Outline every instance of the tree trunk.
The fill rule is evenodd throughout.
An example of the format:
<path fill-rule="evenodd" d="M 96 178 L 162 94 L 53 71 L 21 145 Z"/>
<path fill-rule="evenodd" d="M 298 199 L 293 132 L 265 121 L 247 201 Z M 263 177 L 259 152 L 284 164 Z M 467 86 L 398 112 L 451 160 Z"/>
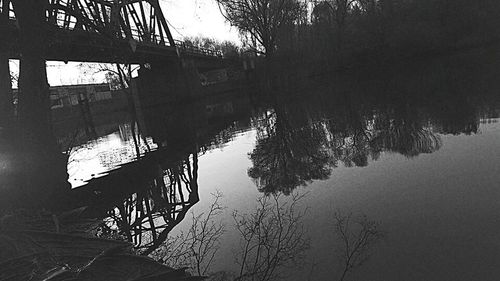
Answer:
<path fill-rule="evenodd" d="M 13 120 L 13 110 L 12 95 L 11 76 L 10 78 L 9 59 L 7 53 L 7 44 L 4 43 L 4 45 L 0 47 L 0 127 L 9 126 Z M 8 13 L 6 7 L 6 1 L 2 7 L 2 13 L 0 13 L 0 42 L 6 42 L 7 38 L 8 17 Z"/>
<path fill-rule="evenodd" d="M 47 46 L 46 36 L 45 9 L 46 1 L 33 0 L 31 1 L 21 0 L 12 1 L 20 29 L 20 50 L 21 56 L 20 65 L 18 105 L 19 134 L 21 149 L 21 155 L 25 176 L 22 186 L 35 196 L 39 196 L 40 192 L 47 199 L 51 198 L 55 191 L 65 190 L 69 185 L 67 181 L 67 159 L 60 151 L 52 131 L 50 119 L 49 88 L 44 57 Z"/>
<path fill-rule="evenodd" d="M 9 62 L 8 56 L 0 51 L 0 127 L 10 126 L 12 122 L 13 118 L 13 105 L 11 79 L 10 75 Z"/>
<path fill-rule="evenodd" d="M 43 3 L 46 1 L 31 1 L 13 0 L 13 3 L 16 15 L 20 28 L 20 52 L 21 54 L 20 65 L 18 107 L 18 117 L 23 133 L 23 145 L 48 145 L 49 149 L 53 150 L 55 143 L 51 132 L 50 121 L 49 95 L 46 68 L 44 56 L 46 46 L 45 9 Z"/>

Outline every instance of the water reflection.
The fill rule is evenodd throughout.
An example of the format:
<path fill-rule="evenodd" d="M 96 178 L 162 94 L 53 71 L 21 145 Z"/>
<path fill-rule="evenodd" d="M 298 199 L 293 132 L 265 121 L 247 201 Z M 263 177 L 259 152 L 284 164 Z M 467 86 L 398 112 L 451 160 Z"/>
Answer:
<path fill-rule="evenodd" d="M 441 137 L 433 131 L 432 125 L 428 120 L 420 118 L 418 114 L 405 107 L 391 107 L 384 110 L 374 107 L 364 111 L 355 109 L 358 105 L 348 101 L 344 104 L 336 105 L 335 109 L 338 113 L 327 111 L 315 113 L 326 117 L 316 119 L 308 115 L 307 111 L 301 111 L 304 101 L 300 103 L 288 104 L 277 101 L 272 109 L 263 113 L 255 118 L 257 130 L 257 143 L 255 148 L 250 154 L 253 165 L 248 171 L 248 175 L 255 180 L 260 191 L 267 193 L 283 192 L 288 195 L 296 186 L 303 186 L 314 180 L 325 180 L 331 175 L 332 169 L 341 164 L 347 167 L 366 167 L 370 160 L 377 160 L 381 153 L 388 152 L 398 153 L 410 158 L 423 153 L 431 153 L 437 151 L 442 145 Z"/>
<path fill-rule="evenodd" d="M 79 159 L 78 164 L 85 164 L 85 157 L 92 161 L 98 160 L 101 168 L 101 173 L 88 178 L 76 191 L 85 194 L 91 194 L 89 202 L 100 216 L 106 217 L 108 228 L 117 232 L 119 236 L 133 244 L 137 252 L 143 255 L 149 255 L 165 242 L 171 230 L 183 220 L 190 209 L 199 201 L 198 174 L 198 156 L 210 150 L 222 146 L 231 140 L 236 132 L 247 129 L 248 125 L 245 121 L 249 115 L 247 99 L 242 95 L 232 99 L 212 97 L 210 99 L 181 105 L 173 103 L 155 107 L 149 107 L 143 111 L 138 120 L 139 126 L 118 125 L 119 131 L 73 149 L 72 160 Z M 87 157 L 93 152 L 98 157 Z M 140 132 L 133 128 L 142 128 Z"/>
<path fill-rule="evenodd" d="M 337 75 L 334 86 L 331 81 L 319 80 L 307 89 L 307 97 L 301 92 L 286 90 L 266 93 L 267 103 L 261 105 L 259 113 L 252 118 L 257 132 L 257 142 L 253 151 L 249 154 L 252 164 L 247 173 L 255 182 L 259 190 L 267 194 L 282 192 L 288 195 L 296 187 L 306 185 L 315 180 L 325 180 L 331 176 L 333 169 L 341 165 L 348 167 L 365 167 L 385 153 L 395 153 L 410 158 L 438 151 L 443 146 L 442 135 L 478 134 L 481 120 L 498 117 L 498 96 L 490 90 L 481 86 L 493 84 L 492 80 L 485 81 L 480 72 L 464 71 L 464 68 L 449 68 L 448 59 L 434 61 L 430 66 L 417 64 L 412 68 L 397 66 L 377 71 L 367 70 Z M 435 76 L 445 79 L 451 86 L 443 89 L 443 81 Z M 361 76 L 363 80 L 353 81 Z M 469 87 L 470 82 L 477 87 Z"/>
<path fill-rule="evenodd" d="M 411 158 L 437 151 L 442 147 L 442 134 L 477 134 L 481 119 L 498 117 L 495 102 L 495 93 L 482 85 L 492 84 L 490 76 L 481 76 L 482 72 L 496 72 L 487 64 L 480 70 L 469 57 L 460 58 L 461 67 L 455 67 L 454 59 L 445 58 L 423 63 L 416 62 L 410 67 L 398 65 L 380 69 L 364 69 L 332 75 L 313 79 L 299 82 L 278 78 L 270 83 L 274 87 L 249 88 L 250 97 L 244 92 L 211 92 L 191 103 L 171 101 L 167 103 L 139 107 L 133 114 L 112 113 L 111 122 L 103 122 L 103 118 L 95 117 L 94 130 L 100 138 L 95 143 L 76 140 L 70 159 L 77 162 L 70 165 L 70 175 L 81 185 L 94 176 L 116 168 L 157 149 L 167 148 L 173 150 L 181 149 L 194 138 L 199 146 L 198 154 L 228 144 L 236 133 L 253 127 L 257 131 L 256 146 L 249 155 L 252 165 L 248 170 L 248 176 L 253 179 L 258 189 L 265 194 L 281 192 L 288 194 L 298 186 L 304 186 L 313 181 L 328 179 L 336 167 L 365 167 L 385 153 L 395 153 Z M 100 167 L 85 162 L 85 158 L 94 158 L 80 152 L 99 151 Z M 69 126 L 61 123 L 56 129 L 62 137 Z M 84 127 L 80 129 L 80 137 L 88 136 Z M 112 143 L 114 135 L 119 136 L 120 144 Z M 85 172 L 81 171 L 82 167 L 91 167 Z M 473 58 L 481 62 L 486 58 Z"/>
<path fill-rule="evenodd" d="M 151 178 L 144 178 L 140 183 L 134 182 L 132 186 L 136 191 L 117 204 L 114 209 L 108 211 L 108 215 L 120 230 L 120 233 L 126 237 L 128 241 L 133 243 L 139 252 L 146 255 L 158 248 L 167 238 L 169 232 L 182 221 L 190 208 L 199 201 L 197 177 L 198 168 L 196 151 L 184 159 L 173 163 L 169 163 L 166 168 L 163 163 L 150 163 L 138 166 L 132 169 L 149 169 L 157 172 L 150 173 Z M 149 162 L 145 159 L 138 162 Z M 124 175 L 117 175 L 120 179 Z M 120 170 L 120 174 L 126 172 Z"/>
<path fill-rule="evenodd" d="M 398 67 L 376 71 L 359 70 L 355 73 L 335 74 L 335 82 L 329 81 L 331 77 L 313 78 L 298 89 L 289 86 L 284 88 L 260 89 L 249 98 L 245 92 L 213 93 L 197 100 L 182 104 L 174 102 L 143 107 L 132 119 L 128 112 L 101 113 L 81 125 L 75 119 L 57 122 L 53 125 L 63 148 L 69 152 L 68 172 L 78 183 L 71 195 L 77 205 L 90 205 L 95 217 L 104 218 L 109 228 L 134 245 L 139 253 L 146 255 L 165 244 L 170 232 L 184 220 L 191 209 L 206 198 L 199 197 L 207 183 L 198 180 L 199 170 L 214 170 L 213 174 L 224 175 L 228 171 L 216 170 L 210 165 L 200 168 L 198 162 L 207 152 L 233 144 L 234 135 L 249 130 L 255 130 L 255 146 L 244 152 L 250 161 L 247 173 L 263 196 L 284 194 L 290 196 L 297 187 L 332 178 L 329 184 L 335 183 L 336 169 L 345 171 L 344 167 L 365 167 L 383 158 L 383 154 L 396 154 L 413 161 L 423 154 L 431 154 L 443 149 L 448 135 L 472 135 L 481 133 L 481 123 L 497 122 L 500 115 L 497 77 L 498 69 L 475 57 L 474 62 L 462 61 L 463 67 L 458 67 L 448 59 L 431 63 L 427 66 Z M 15 158 L 8 143 L 0 143 L 2 174 L 16 174 L 11 165 Z M 485 68 L 466 70 L 477 63 L 484 63 Z M 1 184 L 9 183 L 9 177 L 1 177 Z M 8 196 L 2 196 L 4 200 L 11 200 L 10 188 Z M 222 186 L 227 189 L 236 189 L 240 186 Z M 25 201 L 30 201 L 26 197 L 17 196 Z M 316 218 L 306 217 L 311 222 Z"/>
<path fill-rule="evenodd" d="M 415 92 L 414 69 L 402 71 L 398 68 L 386 71 L 380 76 L 366 78 L 357 85 L 344 81 L 334 86 L 320 79 L 308 85 L 312 98 L 303 98 L 302 93 L 285 86 L 286 91 L 265 90 L 259 94 L 253 93 L 251 100 L 243 93 L 220 94 L 208 96 L 195 102 L 179 104 L 175 102 L 144 108 L 136 114 L 133 121 L 111 125 L 100 124 L 109 129 L 117 128 L 115 135 L 121 141 L 113 144 L 109 135 L 101 137 L 101 142 L 84 144 L 74 149 L 73 157 L 81 150 L 96 151 L 99 145 L 104 145 L 98 156 L 102 168 L 99 175 L 82 188 L 98 194 L 100 204 L 111 219 L 110 225 L 117 227 L 125 239 L 133 243 L 139 252 L 148 254 L 164 243 L 170 231 L 183 220 L 189 209 L 200 200 L 198 193 L 198 156 L 215 148 L 220 148 L 231 141 L 235 134 L 253 127 L 256 132 L 256 145 L 248 155 L 252 165 L 246 172 L 263 194 L 290 194 L 299 186 L 305 186 L 314 181 L 328 179 L 337 167 L 365 167 L 386 153 L 400 154 L 410 159 L 438 151 L 443 145 L 442 136 L 446 134 L 474 134 L 479 132 L 479 123 L 486 117 L 499 117 L 491 95 L 482 93 L 472 96 L 457 85 L 448 91 L 436 92 L 433 86 L 442 82 L 433 75 L 445 75 L 458 84 L 466 73 L 437 68 L 429 73 L 422 72 L 417 78 L 426 85 Z M 399 79 L 400 83 L 391 82 Z"/>
<path fill-rule="evenodd" d="M 424 120 L 419 120 L 417 115 L 414 111 L 413 113 L 396 109 L 395 114 L 381 114 L 374 116 L 373 125 L 373 132 L 369 141 L 371 147 L 374 151 L 381 152 L 385 151 L 398 153 L 408 157 L 414 157 L 424 153 L 432 153 L 440 149 L 442 145 L 441 139 Z"/>
<path fill-rule="evenodd" d="M 303 125 L 308 120 L 302 115 L 293 115 L 286 106 L 275 104 L 274 110 L 264 112 L 256 118 L 257 128 L 257 143 L 255 148 L 249 155 L 253 165 L 248 171 L 248 175 L 254 179 L 260 191 L 267 193 L 281 192 L 288 194 L 296 187 L 318 179 L 325 179 L 330 176 L 331 158 L 324 144 L 326 139 L 321 124 Z"/>

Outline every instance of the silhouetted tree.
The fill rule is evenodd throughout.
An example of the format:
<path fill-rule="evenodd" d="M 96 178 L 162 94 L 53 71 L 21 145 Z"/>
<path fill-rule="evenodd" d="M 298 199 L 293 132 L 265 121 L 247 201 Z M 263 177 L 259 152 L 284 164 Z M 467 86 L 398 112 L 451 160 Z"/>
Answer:
<path fill-rule="evenodd" d="M 283 274 L 279 270 L 288 267 L 297 267 L 301 265 L 305 252 L 309 247 L 309 242 L 302 224 L 302 219 L 306 213 L 299 205 L 304 196 L 294 193 L 287 201 L 278 194 L 271 196 L 263 196 L 257 199 L 258 204 L 254 212 L 245 214 L 235 211 L 233 216 L 237 230 L 240 236 L 240 251 L 237 252 L 237 259 L 240 269 L 235 278 L 233 278 L 234 281 L 255 280 L 264 281 L 279 280 Z"/>
<path fill-rule="evenodd" d="M 241 51 L 241 48 L 233 42 L 225 40 L 226 41 L 220 41 L 212 38 L 197 36 L 195 37 L 189 37 L 184 39 L 184 44 L 194 47 L 209 49 L 213 50 L 220 51 L 224 57 L 238 57 Z"/>
<path fill-rule="evenodd" d="M 339 245 L 336 251 L 338 253 L 342 268 L 342 271 L 339 278 L 339 281 L 345 280 L 347 274 L 364 263 L 368 258 L 373 247 L 383 235 L 379 228 L 379 223 L 368 219 L 368 217 L 364 215 L 356 217 L 351 213 L 345 214 L 337 210 L 334 214 L 334 232 L 337 237 Z"/>
<path fill-rule="evenodd" d="M 213 194 L 213 200 L 208 209 L 208 211 L 197 214 L 191 212 L 191 221 L 190 226 L 187 231 L 174 236 L 168 237 L 164 244 L 162 244 L 158 250 L 153 253 L 156 259 L 167 265 L 175 268 L 186 267 L 190 267 L 195 275 L 206 276 L 210 274 L 211 266 L 217 257 L 217 253 L 220 247 L 220 240 L 225 231 L 225 226 L 219 218 L 221 216 L 224 209 L 220 202 L 222 195 L 219 191 Z"/>
<path fill-rule="evenodd" d="M 222 13 L 230 24 L 238 28 L 242 35 L 246 36 L 250 36 L 255 39 L 263 50 L 257 46 L 253 46 L 255 50 L 266 55 L 266 57 L 270 57 L 275 53 L 278 33 L 279 29 L 285 24 L 294 22 L 298 17 L 303 7 L 297 0 L 217 0 Z"/>
<path fill-rule="evenodd" d="M 461 0 L 457 1 L 439 0 L 432 1 L 400 0 L 323 0 L 319 1 L 310 1 L 311 13 L 309 25 L 301 26 L 296 22 L 289 23 L 297 30 L 306 31 L 295 37 L 293 44 L 287 40 L 285 44 L 297 46 L 306 49 L 301 52 L 310 58 L 326 60 L 325 58 L 333 59 L 344 64 L 361 63 L 366 63 L 371 61 L 441 52 L 446 52 L 483 44 L 497 42 L 500 38 L 495 29 L 500 21 L 496 15 L 500 12 L 500 6 L 497 2 L 489 0 L 473 1 Z"/>

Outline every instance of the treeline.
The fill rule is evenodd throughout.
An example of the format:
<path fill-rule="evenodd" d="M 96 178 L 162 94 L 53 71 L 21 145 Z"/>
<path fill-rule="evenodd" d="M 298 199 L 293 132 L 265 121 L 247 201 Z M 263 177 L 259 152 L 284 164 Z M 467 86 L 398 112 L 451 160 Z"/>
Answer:
<path fill-rule="evenodd" d="M 235 43 L 231 41 L 226 40 L 224 41 L 220 41 L 213 38 L 197 36 L 195 37 L 190 37 L 184 38 L 184 44 L 188 46 L 196 47 L 218 51 L 220 51 L 224 57 L 229 58 L 233 58 L 238 57 L 243 53 L 243 49 Z"/>
<path fill-rule="evenodd" d="M 335 0 L 218 0 L 224 15 L 228 21 L 239 29 L 246 45 L 267 56 L 293 56 L 309 59 L 313 58 L 339 60 L 346 62 L 362 59 L 409 56 L 418 54 L 442 52 L 494 42 L 500 39 L 498 28 L 500 21 L 500 2 L 491 0 Z"/>

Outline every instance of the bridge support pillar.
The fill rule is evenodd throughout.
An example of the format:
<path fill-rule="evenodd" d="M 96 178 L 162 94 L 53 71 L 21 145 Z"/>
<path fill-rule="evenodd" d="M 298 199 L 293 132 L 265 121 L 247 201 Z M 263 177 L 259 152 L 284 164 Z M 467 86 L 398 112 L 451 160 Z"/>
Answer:
<path fill-rule="evenodd" d="M 186 100 L 198 95 L 201 90 L 201 85 L 198 73 L 193 63 L 179 61 L 178 59 L 168 62 L 150 64 L 148 67 L 140 68 L 137 88 L 139 97 L 143 106 L 154 105 L 169 102 Z"/>
<path fill-rule="evenodd" d="M 201 85 L 200 78 L 194 63 L 177 60 L 168 63 L 154 64 L 141 68 L 139 72 L 139 77 L 132 83 L 134 87 L 133 93 L 135 106 L 139 123 L 142 131 L 153 137 L 153 141 L 159 146 L 180 147 L 191 142 L 193 132 L 192 127 L 194 122 L 190 122 L 194 114 L 189 101 L 197 96 L 201 94 Z"/>
<path fill-rule="evenodd" d="M 47 38 L 45 1 L 32 1 L 12 0 L 19 28 L 19 42 L 20 62 L 18 106 L 18 129 L 15 133 L 15 141 L 13 146 L 17 148 L 16 169 L 20 171 L 20 175 L 8 190 L 13 192 L 15 197 L 23 204 L 29 202 L 30 207 L 43 206 L 55 208 L 57 204 L 65 202 L 55 200 L 60 196 L 65 196 L 70 189 L 67 171 L 67 156 L 61 153 L 60 148 L 53 133 L 50 120 L 50 110 L 49 87 L 47 80 L 46 61 L 44 56 L 47 45 Z"/>
<path fill-rule="evenodd" d="M 11 80 L 10 73 L 8 56 L 5 54 L 0 52 L 0 127 L 2 127 L 10 124 L 13 119 L 13 101 Z"/>

